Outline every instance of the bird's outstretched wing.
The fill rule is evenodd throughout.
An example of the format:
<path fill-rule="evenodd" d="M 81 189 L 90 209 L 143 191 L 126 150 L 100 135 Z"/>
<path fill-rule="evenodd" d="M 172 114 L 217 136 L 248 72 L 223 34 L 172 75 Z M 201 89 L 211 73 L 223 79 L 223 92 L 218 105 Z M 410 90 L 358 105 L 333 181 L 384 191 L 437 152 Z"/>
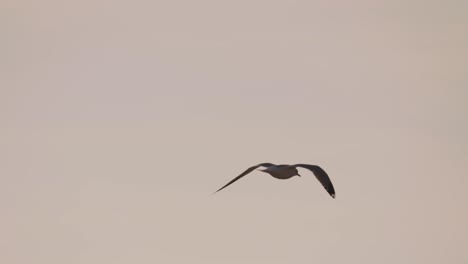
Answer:
<path fill-rule="evenodd" d="M 313 172 L 313 173 L 325 189 L 330 195 L 333 198 L 335 198 L 335 192 L 334 187 L 327 173 L 320 167 L 316 165 L 302 164 L 297 164 L 292 166 L 296 167 L 300 167 L 305 168 Z"/>
<path fill-rule="evenodd" d="M 238 176 L 219 189 L 214 193 L 216 193 L 225 188 L 228 186 L 241 178 L 254 170 L 259 167 L 267 167 L 274 166 L 274 164 L 270 163 L 262 163 L 257 165 L 256 165 L 249 168 L 242 173 Z"/>

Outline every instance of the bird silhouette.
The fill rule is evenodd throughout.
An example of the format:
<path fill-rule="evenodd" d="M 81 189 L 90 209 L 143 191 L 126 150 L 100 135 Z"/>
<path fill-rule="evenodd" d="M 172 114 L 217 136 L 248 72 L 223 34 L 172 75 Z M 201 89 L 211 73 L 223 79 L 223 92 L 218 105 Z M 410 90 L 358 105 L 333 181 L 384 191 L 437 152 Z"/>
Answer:
<path fill-rule="evenodd" d="M 215 192 L 216 193 L 220 191 L 238 180 L 256 169 L 260 167 L 265 167 L 265 169 L 261 169 L 260 171 L 270 174 L 273 177 L 279 179 L 287 179 L 291 178 L 295 176 L 300 176 L 297 169 L 298 167 L 307 169 L 311 171 L 329 194 L 333 198 L 335 198 L 335 192 L 334 187 L 327 173 L 320 167 L 316 165 L 303 164 L 287 165 L 277 165 L 270 163 L 261 163 L 251 167 L 246 170 L 222 187 Z"/>

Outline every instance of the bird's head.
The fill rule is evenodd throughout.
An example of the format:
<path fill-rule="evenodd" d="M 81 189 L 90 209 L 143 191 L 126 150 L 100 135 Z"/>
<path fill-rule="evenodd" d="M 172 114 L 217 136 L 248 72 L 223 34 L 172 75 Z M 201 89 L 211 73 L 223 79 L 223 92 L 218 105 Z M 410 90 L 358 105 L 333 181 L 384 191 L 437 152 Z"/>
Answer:
<path fill-rule="evenodd" d="M 292 176 L 296 176 L 301 177 L 301 176 L 298 171 L 297 168 L 294 168 L 295 174 Z"/>

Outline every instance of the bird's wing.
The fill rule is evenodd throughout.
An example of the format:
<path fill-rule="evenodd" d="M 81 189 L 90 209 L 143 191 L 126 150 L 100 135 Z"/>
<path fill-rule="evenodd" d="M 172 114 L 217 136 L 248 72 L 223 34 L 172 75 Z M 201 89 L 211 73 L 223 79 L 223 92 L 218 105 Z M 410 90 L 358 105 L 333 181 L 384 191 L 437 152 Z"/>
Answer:
<path fill-rule="evenodd" d="M 316 165 L 302 164 L 297 164 L 292 166 L 296 167 L 300 167 L 305 168 L 313 172 L 313 173 L 332 198 L 335 198 L 335 192 L 334 187 L 327 173 L 320 167 Z"/>
<path fill-rule="evenodd" d="M 242 173 L 238 176 L 219 189 L 215 192 L 215 193 L 220 191 L 241 178 L 254 170 L 259 167 L 267 167 L 274 166 L 274 164 L 268 163 L 263 163 L 256 165 L 249 168 Z"/>

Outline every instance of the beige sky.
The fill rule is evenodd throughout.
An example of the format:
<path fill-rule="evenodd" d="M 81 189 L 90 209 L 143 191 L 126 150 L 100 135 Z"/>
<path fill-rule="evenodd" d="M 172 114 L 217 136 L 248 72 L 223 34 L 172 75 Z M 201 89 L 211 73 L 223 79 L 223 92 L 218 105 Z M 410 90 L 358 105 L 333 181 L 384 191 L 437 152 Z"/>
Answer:
<path fill-rule="evenodd" d="M 9 0 L 1 2 L 0 155 L 0 262 L 12 264 L 195 263 L 307 263 L 340 264 L 347 263 L 468 264 L 468 119 L 468 48 L 468 1 L 205 1 L 17 1 Z M 209 195 L 248 167 L 261 162 L 319 164 L 331 175 L 338 197 L 332 200 L 310 172 L 302 171 L 303 177 L 281 182 L 257 171 L 213 196 Z"/>

